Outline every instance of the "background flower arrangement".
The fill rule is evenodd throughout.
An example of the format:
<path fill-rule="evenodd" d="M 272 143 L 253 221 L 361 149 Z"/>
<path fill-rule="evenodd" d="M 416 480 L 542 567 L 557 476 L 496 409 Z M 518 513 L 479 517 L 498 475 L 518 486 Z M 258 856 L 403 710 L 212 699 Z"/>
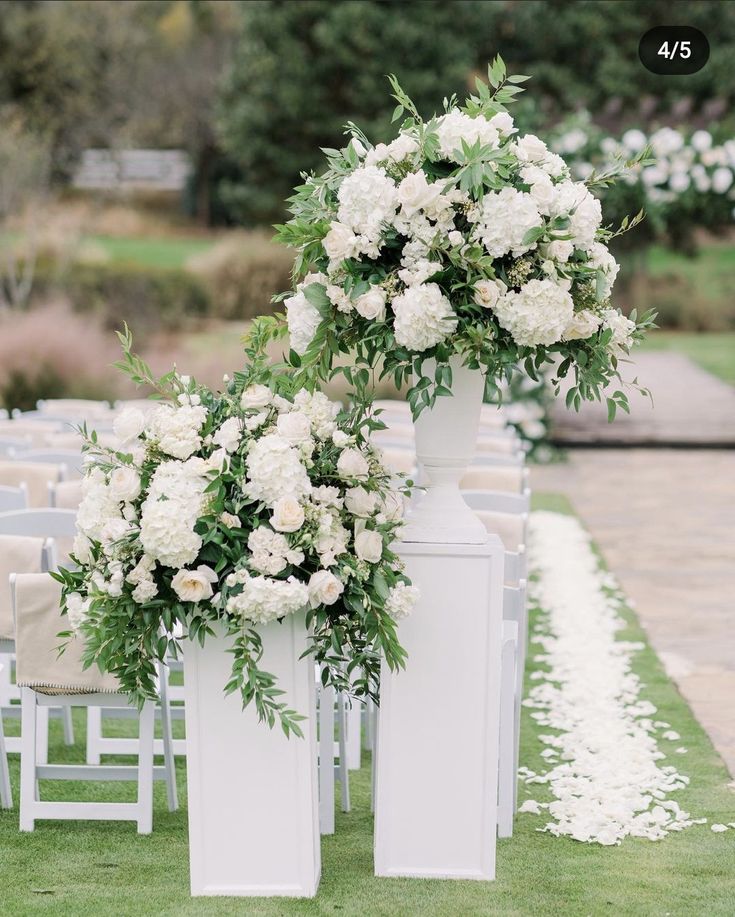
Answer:
<path fill-rule="evenodd" d="M 356 694 L 376 697 L 381 655 L 392 668 L 403 666 L 405 655 L 396 638 L 395 620 L 410 612 L 417 597 L 391 547 L 402 522 L 403 498 L 368 438 L 375 423 L 358 408 L 346 412 L 321 393 L 298 388 L 291 375 L 267 365 L 261 344 L 272 332 L 273 319 L 257 319 L 246 349 L 249 365 L 216 393 L 175 372 L 155 381 L 145 363 L 132 353 L 130 334 L 122 335 L 125 359 L 118 365 L 136 381 L 153 385 L 166 399 L 147 414 L 131 408 L 117 420 L 115 432 L 125 445 L 117 450 L 101 448 L 94 433 L 87 435 L 88 465 L 73 554 L 80 568 L 60 571 L 66 612 L 73 630 L 85 638 L 85 661 L 117 676 L 124 691 L 139 701 L 155 695 L 156 662 L 180 651 L 177 625 L 202 643 L 219 621 L 232 638 L 233 668 L 226 692 L 240 691 L 244 705 L 254 703 L 260 718 L 298 735 L 301 715 L 283 702 L 273 676 L 259 668 L 263 649 L 257 626 L 306 609 L 313 657 L 323 666 L 323 679 Z"/>
<path fill-rule="evenodd" d="M 343 150 L 326 150 L 328 169 L 320 176 L 307 175 L 290 201 L 293 219 L 277 228 L 280 240 L 298 249 L 295 292 L 284 296 L 294 366 L 302 379 L 327 378 L 340 372 L 359 386 L 366 384 L 372 371 L 391 376 L 399 387 L 414 377 L 408 396 L 415 415 L 452 389 L 451 357 L 456 354 L 486 376 L 486 400 L 499 396 L 498 380 L 511 377 L 516 363 L 533 379 L 546 363 L 556 363 L 556 378 L 575 372 L 567 403 L 577 408 L 583 399 L 600 399 L 606 386 L 619 377 L 618 361 L 652 324 L 652 314 L 628 319 L 610 305 L 609 295 L 619 269 L 606 244 L 640 220 L 625 218 L 617 230 L 602 225 L 601 205 L 589 188 L 605 188 L 633 164 L 650 162 L 644 149 L 626 165 L 621 159 L 608 170 L 575 183 L 564 160 L 533 135 L 519 136 L 505 105 L 513 100 L 526 76 L 507 76 L 501 58 L 488 68 L 488 84 L 477 80 L 477 93 L 460 106 L 455 96 L 445 101 L 445 113 L 425 123 L 394 78 L 395 120 L 403 119 L 395 141 L 373 147 L 355 124 L 347 125 L 352 140 Z M 607 400 L 611 418 L 618 407 L 628 408 L 626 395 L 618 388 Z M 340 354 L 353 353 L 358 370 L 340 364 Z M 423 371 L 426 358 L 437 360 L 431 377 Z"/>

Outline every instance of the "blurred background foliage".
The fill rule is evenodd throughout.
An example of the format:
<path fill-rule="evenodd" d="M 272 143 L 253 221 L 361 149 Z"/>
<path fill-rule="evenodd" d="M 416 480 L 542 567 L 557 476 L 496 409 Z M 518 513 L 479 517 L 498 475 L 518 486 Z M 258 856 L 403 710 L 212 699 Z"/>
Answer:
<path fill-rule="evenodd" d="M 385 74 L 394 72 L 426 116 L 441 108 L 445 94 L 463 95 L 496 52 L 502 53 L 510 71 L 533 75 L 514 113 L 519 127 L 554 141 L 585 124 L 587 146 L 578 151 L 582 169 L 605 138 L 620 138 L 633 128 L 649 136 L 664 127 L 676 128 L 687 141 L 694 131 L 710 131 L 717 145 L 735 137 L 735 4 L 713 0 L 402 0 L 0 0 L 0 337 L 18 347 L 17 327 L 37 331 L 38 323 L 20 321 L 21 311 L 50 309 L 105 331 L 127 318 L 151 352 L 200 359 L 205 374 L 238 359 L 241 323 L 270 308 L 270 295 L 289 286 L 290 254 L 269 242 L 269 224 L 284 217 L 284 201 L 302 171 L 321 168 L 320 147 L 340 145 L 345 121 L 355 120 L 375 143 L 388 137 L 391 109 Z M 723 332 L 735 330 L 733 298 L 732 190 L 710 199 L 698 187 L 669 201 L 664 191 L 652 202 L 642 184 L 625 186 L 605 208 L 613 213 L 645 204 L 652 217 L 631 235 L 618 288 L 618 305 L 657 306 L 669 328 Z M 185 188 L 175 194 L 136 193 L 126 188 L 84 193 L 70 185 L 85 149 L 185 150 L 193 167 Z M 655 76 L 641 67 L 636 53 L 642 33 L 660 24 L 691 24 L 709 36 L 712 56 L 703 71 L 688 77 Z M 53 379 L 55 390 L 78 384 L 67 377 L 73 361 L 53 357 L 53 347 L 43 352 L 43 380 Z M 18 392 L 27 383 L 13 366 L 13 387 Z M 0 358 L 0 404 L 7 373 Z M 99 387 L 111 384 L 101 368 Z"/>

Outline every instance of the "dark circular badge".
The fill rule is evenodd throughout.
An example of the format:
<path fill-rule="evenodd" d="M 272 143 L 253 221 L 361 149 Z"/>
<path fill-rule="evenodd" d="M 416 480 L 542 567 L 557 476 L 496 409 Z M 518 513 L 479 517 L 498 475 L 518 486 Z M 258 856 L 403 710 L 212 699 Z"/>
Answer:
<path fill-rule="evenodd" d="M 710 57 L 710 47 L 707 37 L 698 29 L 688 26 L 659 26 L 651 29 L 642 36 L 639 45 L 639 56 L 642 63 L 649 71 L 661 75 L 686 75 L 696 73 L 704 67 Z"/>

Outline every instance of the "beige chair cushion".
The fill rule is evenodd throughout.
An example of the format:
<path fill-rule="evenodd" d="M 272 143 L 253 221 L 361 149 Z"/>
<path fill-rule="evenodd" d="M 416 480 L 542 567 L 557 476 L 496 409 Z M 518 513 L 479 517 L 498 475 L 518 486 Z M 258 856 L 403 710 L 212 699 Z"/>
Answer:
<path fill-rule="evenodd" d="M 10 575 L 14 573 L 34 574 L 42 572 L 44 538 L 0 534 L 0 639 L 14 640 L 15 637 L 10 586 L 9 581 Z"/>
<path fill-rule="evenodd" d="M 54 483 L 60 480 L 61 474 L 61 467 L 55 464 L 4 460 L 0 460 L 0 484 L 17 487 L 22 483 L 27 484 L 29 508 L 39 508 L 48 506 L 49 491 L 48 486 L 50 482 Z"/>
<path fill-rule="evenodd" d="M 83 496 L 81 479 L 58 482 L 54 488 L 54 508 L 78 510 L 80 504 Z"/>
<path fill-rule="evenodd" d="M 68 619 L 62 616 L 60 611 L 61 585 L 48 574 L 19 575 L 16 580 L 16 681 L 19 686 L 30 687 L 44 694 L 119 693 L 119 683 L 113 676 L 101 673 L 96 664 L 84 670 L 81 662 L 84 643 L 82 638 L 71 638 L 67 643 L 65 651 L 59 656 L 58 649 L 62 642 L 59 633 L 70 629 Z"/>
<path fill-rule="evenodd" d="M 30 438 L 32 448 L 43 448 L 45 444 L 45 437 L 50 433 L 63 431 L 64 425 L 58 422 L 46 421 L 0 420 L 0 437 L 15 438 Z"/>
<path fill-rule="evenodd" d="M 510 467 L 500 466 L 496 467 L 470 468 L 466 471 L 461 480 L 460 487 L 467 490 L 487 490 L 514 493 L 521 492 L 523 485 L 523 469 L 519 467 Z"/>
<path fill-rule="evenodd" d="M 476 511 L 476 513 L 490 534 L 496 534 L 500 537 L 506 551 L 517 553 L 524 540 L 524 515 L 486 511 Z"/>

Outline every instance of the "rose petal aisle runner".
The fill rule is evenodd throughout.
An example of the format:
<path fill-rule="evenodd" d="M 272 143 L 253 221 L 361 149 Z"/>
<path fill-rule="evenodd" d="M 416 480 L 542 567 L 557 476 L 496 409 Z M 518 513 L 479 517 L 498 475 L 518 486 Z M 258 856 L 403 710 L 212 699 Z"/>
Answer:
<path fill-rule="evenodd" d="M 536 681 L 524 703 L 539 726 L 548 727 L 549 732 L 540 734 L 549 771 L 537 774 L 523 767 L 520 775 L 527 785 L 546 784 L 554 800 L 548 804 L 527 799 L 519 811 L 537 814 L 546 809 L 550 819 L 541 831 L 610 846 L 631 835 L 657 841 L 669 833 L 704 821 L 682 810 L 671 794 L 684 788 L 690 780 L 668 761 L 687 752 L 668 723 L 655 719 L 656 708 L 642 697 L 645 687 L 631 668 L 635 655 L 644 645 L 617 639 L 626 623 L 619 613 L 625 602 L 613 579 L 601 566 L 588 534 L 574 517 L 553 512 L 534 512 L 531 521 L 530 558 L 533 575 L 531 601 L 540 611 L 531 644 L 540 648 L 531 678 Z"/>

